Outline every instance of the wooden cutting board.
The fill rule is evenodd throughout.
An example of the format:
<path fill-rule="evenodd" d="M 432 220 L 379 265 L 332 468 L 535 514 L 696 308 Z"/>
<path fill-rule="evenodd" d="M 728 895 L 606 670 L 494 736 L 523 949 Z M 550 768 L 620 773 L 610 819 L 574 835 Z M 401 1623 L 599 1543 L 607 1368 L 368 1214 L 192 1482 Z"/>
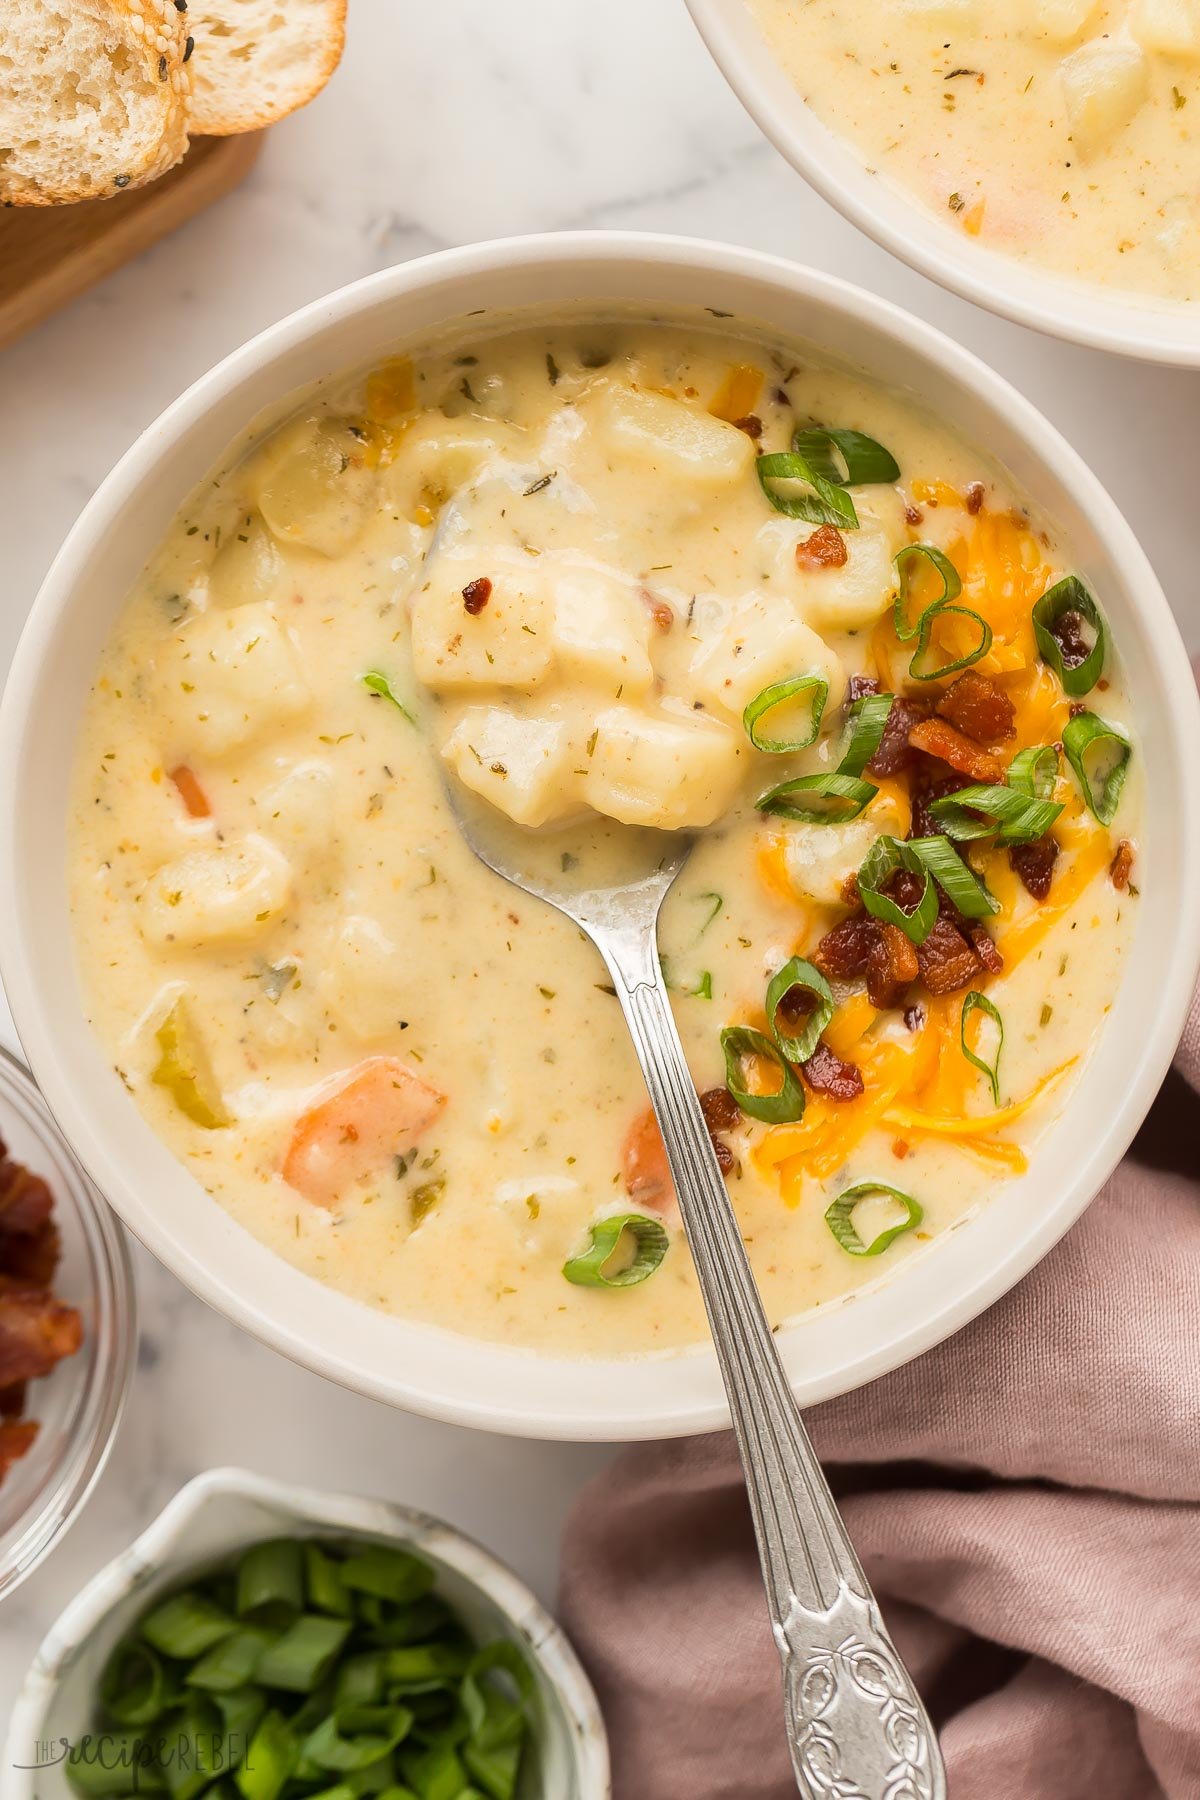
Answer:
<path fill-rule="evenodd" d="M 158 181 L 112 198 L 57 207 L 0 209 L 0 347 L 9 343 L 233 188 L 247 174 L 261 150 L 264 132 L 220 138 L 196 138 L 182 162 Z"/>

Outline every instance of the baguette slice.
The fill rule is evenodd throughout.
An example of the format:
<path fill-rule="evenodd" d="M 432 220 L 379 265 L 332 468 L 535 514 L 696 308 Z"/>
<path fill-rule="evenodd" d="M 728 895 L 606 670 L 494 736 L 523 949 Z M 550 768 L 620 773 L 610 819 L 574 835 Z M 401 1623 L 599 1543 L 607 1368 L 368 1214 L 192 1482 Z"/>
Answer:
<path fill-rule="evenodd" d="M 191 129 L 195 134 L 226 135 L 261 129 L 307 103 L 323 88 L 340 60 L 345 40 L 346 0 L 212 0 L 190 0 L 188 19 L 193 38 Z"/>
<path fill-rule="evenodd" d="M 42 206 L 106 197 L 153 180 L 179 161 L 187 149 L 188 80 L 186 15 L 170 0 L 1 0 L 0 11 L 0 204 Z"/>

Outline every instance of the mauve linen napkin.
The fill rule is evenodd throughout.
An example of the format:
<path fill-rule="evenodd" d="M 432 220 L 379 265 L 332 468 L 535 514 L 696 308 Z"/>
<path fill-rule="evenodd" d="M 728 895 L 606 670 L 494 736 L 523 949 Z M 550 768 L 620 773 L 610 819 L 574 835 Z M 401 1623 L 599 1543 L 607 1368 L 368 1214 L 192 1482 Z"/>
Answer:
<path fill-rule="evenodd" d="M 812 1410 L 807 1421 L 889 1625 L 940 1730 L 953 1800 L 1200 1800 L 1200 990 L 1174 1068 L 1130 1154 L 1079 1223 L 1018 1288 L 944 1345 L 862 1390 Z M 728 1434 L 629 1449 L 585 1491 L 564 1534 L 561 1613 L 598 1688 L 612 1743 L 616 1800 L 783 1800 L 796 1794 L 784 1740 L 780 1678 L 733 1440 Z"/>

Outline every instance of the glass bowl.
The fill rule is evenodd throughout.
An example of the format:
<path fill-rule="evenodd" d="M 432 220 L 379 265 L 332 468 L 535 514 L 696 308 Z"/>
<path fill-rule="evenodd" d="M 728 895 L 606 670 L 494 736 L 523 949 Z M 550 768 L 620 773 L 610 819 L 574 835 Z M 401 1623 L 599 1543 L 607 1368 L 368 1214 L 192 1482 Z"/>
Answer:
<path fill-rule="evenodd" d="M 0 1484 L 0 1599 L 7 1595 L 32 1571 L 78 1515 L 100 1474 L 116 1431 L 131 1378 L 137 1333 L 132 1269 L 122 1229 L 67 1147 L 28 1071 L 0 1044 L 0 1134 L 11 1156 L 47 1180 L 55 1199 L 54 1217 L 61 1235 L 61 1259 L 53 1283 L 55 1294 L 82 1313 L 84 1336 L 79 1351 L 59 1363 L 49 1376 L 28 1385 L 27 1413 L 41 1424 L 35 1442 Z"/>

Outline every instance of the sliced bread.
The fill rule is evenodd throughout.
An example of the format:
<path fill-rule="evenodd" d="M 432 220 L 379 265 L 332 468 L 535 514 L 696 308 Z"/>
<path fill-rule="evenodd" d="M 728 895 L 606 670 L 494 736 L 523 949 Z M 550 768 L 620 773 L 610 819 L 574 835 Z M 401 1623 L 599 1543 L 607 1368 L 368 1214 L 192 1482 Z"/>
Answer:
<path fill-rule="evenodd" d="M 0 20 L 0 204 L 41 206 L 113 195 L 156 178 L 181 159 L 187 147 L 188 47 L 186 13 L 171 0 L 2 0 Z"/>
<path fill-rule="evenodd" d="M 322 89 L 339 62 L 344 47 L 346 0 L 189 0 L 188 27 L 193 36 L 191 130 L 198 135 L 227 135 L 263 128 L 307 103 Z"/>

